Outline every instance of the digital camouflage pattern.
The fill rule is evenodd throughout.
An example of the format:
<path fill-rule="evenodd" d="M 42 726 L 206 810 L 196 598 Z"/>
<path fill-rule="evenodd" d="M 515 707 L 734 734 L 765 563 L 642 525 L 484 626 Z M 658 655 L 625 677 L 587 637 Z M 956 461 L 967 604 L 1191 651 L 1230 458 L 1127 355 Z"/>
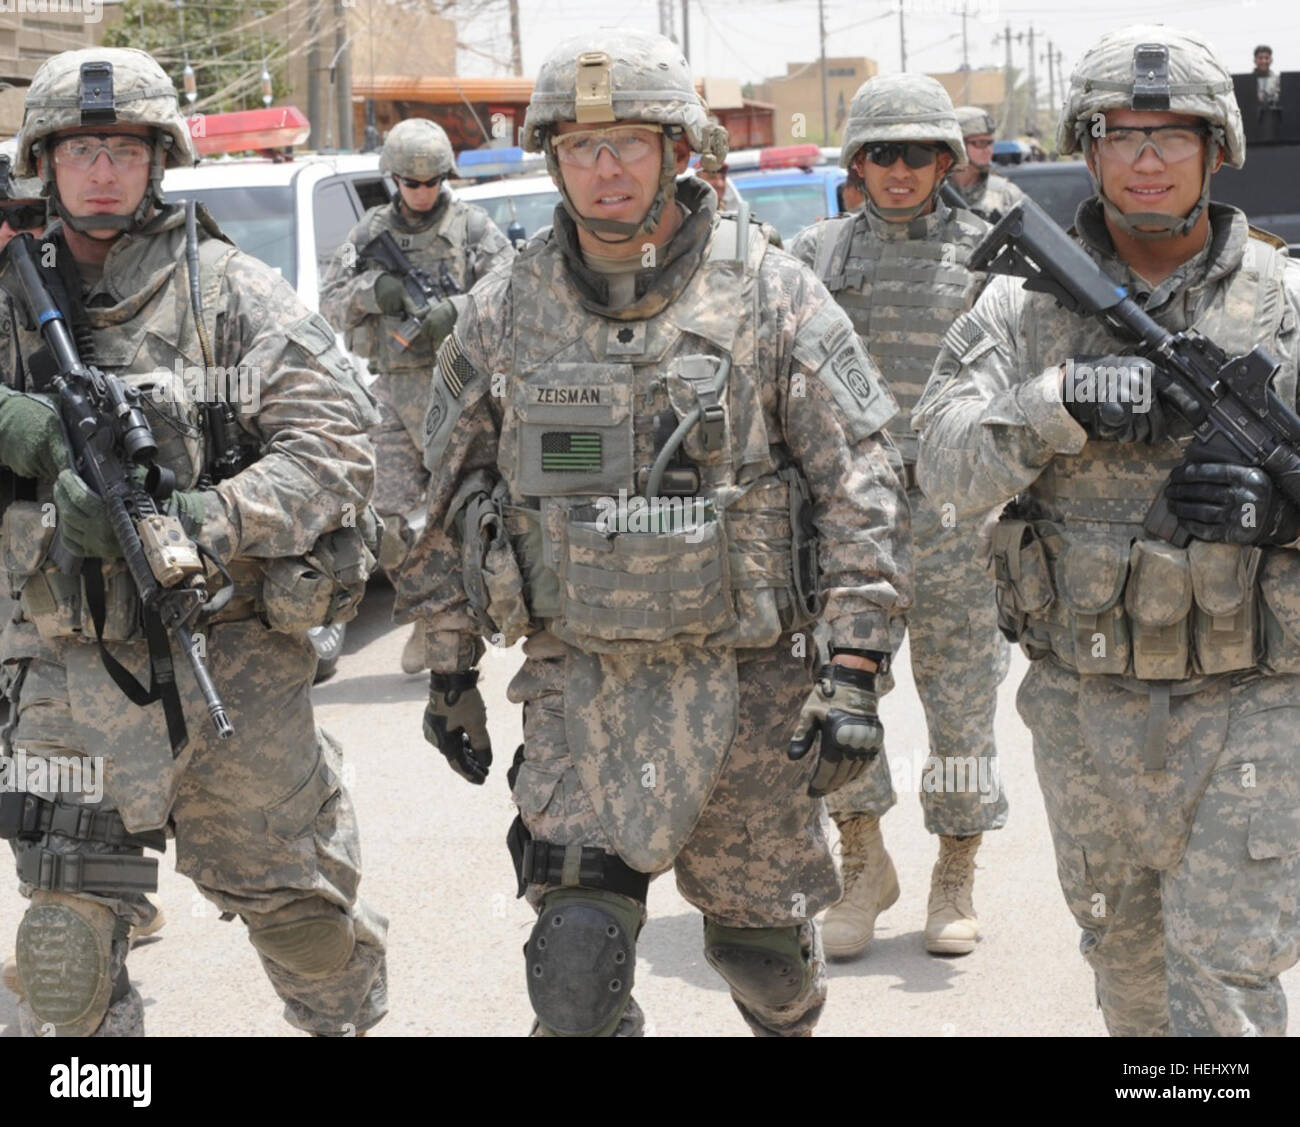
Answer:
<path fill-rule="evenodd" d="M 909 491 L 915 549 L 915 603 L 907 615 L 913 676 L 926 713 L 931 757 L 938 760 L 941 777 L 955 785 L 920 788 L 926 827 L 932 833 L 964 836 L 1003 826 L 1008 804 L 999 786 L 995 799 L 981 793 L 974 781 L 997 779 L 993 725 L 997 687 L 1009 668 L 1006 645 L 997 629 L 992 585 L 978 553 L 979 520 L 957 520 L 935 509 L 914 486 Z M 904 223 L 890 222 L 866 210 L 806 228 L 795 240 L 790 251 L 817 272 L 850 319 L 901 407 L 888 429 L 906 463 L 915 462 L 916 441 L 910 414 L 923 390 L 943 338 L 954 319 L 971 307 L 985 279 L 964 265 L 988 227 L 981 219 L 937 200 L 934 211 Z M 881 754 L 857 780 L 827 800 L 836 814 L 883 814 L 895 801 L 887 755 Z"/>
<path fill-rule="evenodd" d="M 848 168 L 859 149 L 866 143 L 896 141 L 929 141 L 943 143 L 953 155 L 954 164 L 966 163 L 966 154 L 961 129 L 951 99 L 942 84 L 928 75 L 903 73 L 894 75 L 877 75 L 862 84 L 853 97 L 843 135 L 840 157 L 841 168 Z"/>
<path fill-rule="evenodd" d="M 379 404 L 381 422 L 370 431 L 376 458 L 374 506 L 386 523 L 385 539 L 399 559 L 384 558 L 396 587 L 406 582 L 399 558 L 416 538 L 410 524 L 422 517 L 428 478 L 422 459 L 423 429 L 436 345 L 423 335 L 402 351 L 388 335 L 406 318 L 383 315 L 374 301 L 374 285 L 382 272 L 358 257 L 360 250 L 382 231 L 389 230 L 413 265 L 426 270 L 441 283 L 444 267 L 456 290 L 452 302 L 461 310 L 467 293 L 487 272 L 514 259 L 513 247 L 482 208 L 454 199 L 445 186 L 428 220 L 413 225 L 393 203 L 370 210 L 335 253 L 321 287 L 321 313 L 343 334 L 350 349 L 367 358 L 375 380 L 371 388 Z"/>
<path fill-rule="evenodd" d="M 1062 403 L 1060 366 L 1066 358 L 1124 352 L 1128 346 L 1097 323 L 1063 311 L 1049 296 L 1025 292 L 1017 279 L 998 277 L 950 332 L 916 416 L 921 435 L 919 478 L 932 502 L 974 515 L 1028 490 L 1031 545 L 1020 556 L 1017 581 L 1002 592 L 1004 612 L 1034 664 L 1017 697 L 1020 713 L 1031 730 L 1066 899 L 1084 931 L 1081 947 L 1095 971 L 1106 1024 L 1113 1033 L 1225 1035 L 1284 1032 L 1285 1006 L 1277 975 L 1295 963 L 1300 946 L 1295 886 L 1300 857 L 1295 821 L 1300 804 L 1300 768 L 1292 755 L 1300 630 L 1296 552 L 1293 548 L 1247 549 L 1193 543 L 1186 554 L 1147 537 L 1141 521 L 1191 437 L 1181 419 L 1172 420 L 1172 436 L 1156 446 L 1090 440 Z M 1285 402 L 1295 405 L 1300 269 L 1248 232 L 1243 214 L 1211 204 L 1208 246 L 1154 288 L 1116 257 L 1096 199 L 1081 205 L 1076 224 L 1082 245 L 1161 325 L 1174 332 L 1194 326 L 1234 355 L 1260 343 L 1282 364 L 1273 386 Z M 1157 678 L 1135 677 L 1134 653 L 1156 665 Z M 1200 676 L 1205 669 L 1240 671 L 1233 675 Z M 1036 568 L 1034 543 L 1042 543 L 1044 563 Z"/>
<path fill-rule="evenodd" d="M 386 136 L 381 153 L 379 170 L 383 173 L 426 181 L 436 177 L 458 174 L 450 140 L 441 126 L 430 120 L 422 118 L 410 118 L 395 124 Z"/>
<path fill-rule="evenodd" d="M 452 503 L 479 480 L 508 482 L 513 506 L 549 486 L 523 456 L 530 404 L 571 404 L 544 417 L 584 419 L 609 406 L 631 427 L 627 480 L 614 468 L 583 494 L 544 498 L 549 514 L 622 488 L 635 493 L 630 468 L 654 460 L 653 416 L 672 407 L 664 378 L 687 357 L 731 353 L 725 449 L 700 471 L 726 497 L 735 464 L 762 472 L 775 442 L 784 442 L 806 476 L 815 505 L 826 606 L 819 631 L 822 641 L 854 648 L 893 650 L 910 596 L 907 508 L 879 430 L 894 408 L 845 318 L 804 267 L 751 234 L 748 265 L 705 259 L 718 231 L 734 239 L 734 224 L 715 227 L 713 194 L 705 185 L 686 180 L 676 188 L 688 215 L 656 271 L 639 274 L 637 300 L 615 311 L 602 303 L 604 280 L 581 264 L 573 222 L 558 208 L 554 229 L 475 290 L 452 338 L 443 346 L 426 431 L 426 463 L 432 473 L 428 527 L 416 550 L 426 578 L 424 603 L 435 670 L 464 668 L 480 647 L 468 614 L 457 534 L 448 532 Z M 676 866 L 683 893 L 723 923 L 749 927 L 788 924 L 794 893 L 802 894 L 808 918 L 837 895 L 821 804 L 803 793 L 813 764 L 787 764 L 784 751 L 809 684 L 804 663 L 817 644 L 773 633 L 757 653 L 719 643 L 578 640 L 571 623 L 539 611 L 546 593 L 535 585 L 529 590 L 536 618 L 511 698 L 525 702 L 525 756 L 514 793 L 526 827 L 542 841 L 597 845 L 645 873 Z M 798 1031 L 820 1005 L 819 977 L 790 1012 L 772 1017 L 784 1032 Z"/>
<path fill-rule="evenodd" d="M 265 265 L 221 240 L 204 216 L 200 257 L 204 310 L 216 367 L 231 374 L 226 393 L 257 461 L 203 494 L 207 511 L 199 535 L 232 568 L 237 590 L 217 625 L 199 623 L 207 660 L 236 734 L 218 743 L 183 657 L 176 657 L 190 744 L 173 762 L 160 706 L 132 707 L 101 667 L 80 589 L 59 586 L 45 560 L 38 504 L 50 498 L 52 482 L 37 483 L 38 505 L 12 505 L 6 519 L 9 583 L 23 586 L 23 619 L 5 632 L 0 660 L 9 672 L 16 725 L 9 746 L 37 752 L 106 756 L 104 809 L 117 809 L 132 833 L 174 822 L 179 866 L 219 908 L 240 914 L 254 934 L 314 912 L 331 921 L 332 955 L 347 950 L 346 962 L 306 975 L 263 958 L 292 1025 L 318 1033 L 367 1028 L 385 1014 L 384 919 L 357 900 L 359 845 L 349 800 L 338 779 L 338 753 L 316 729 L 309 699 L 315 656 L 304 635 L 272 633 L 254 615 L 267 561 L 303 555 L 325 533 L 359 517 L 372 488 L 373 454 L 365 430 L 376 414 L 325 322 L 304 307 L 288 284 Z M 193 394 L 203 394 L 204 363 L 188 300 L 183 210 L 170 207 L 139 233 L 120 235 L 86 298 L 97 364 L 145 390 L 143 404 L 160 440 L 160 460 L 176 472 L 180 489 L 193 486 L 203 454 Z M 119 562 L 103 565 L 109 594 L 105 635 L 112 653 L 147 684 L 145 650 Z M 105 1031 L 142 1028 L 140 997 L 133 991 L 110 1010 Z M 108 904 L 125 925 L 141 921 L 144 899 L 80 892 L 77 897 Z M 49 833 L 38 847 L 64 853 L 104 852 L 110 848 Z M 19 325 L 4 344 L 29 357 L 40 343 L 33 330 Z M 236 386 L 257 394 L 231 395 Z"/>
<path fill-rule="evenodd" d="M 1013 181 L 994 172 L 988 172 L 973 185 L 961 189 L 962 194 L 972 212 L 992 224 L 1025 197 L 1025 193 Z"/>

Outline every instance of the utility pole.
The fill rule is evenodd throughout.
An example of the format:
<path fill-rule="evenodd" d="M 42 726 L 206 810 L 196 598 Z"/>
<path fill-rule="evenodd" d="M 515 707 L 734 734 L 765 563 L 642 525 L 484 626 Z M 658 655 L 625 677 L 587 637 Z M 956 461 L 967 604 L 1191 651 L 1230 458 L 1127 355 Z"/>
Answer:
<path fill-rule="evenodd" d="M 1066 95 L 1067 79 L 1063 69 L 1063 52 L 1058 48 L 1056 51 L 1056 71 L 1060 85 L 1060 90 L 1059 99 L 1054 103 L 1058 107 L 1064 105 Z"/>
<path fill-rule="evenodd" d="M 1038 113 L 1035 74 L 1035 50 L 1034 46 L 1035 30 L 1031 23 L 1028 33 L 1028 103 L 1026 132 L 1032 137 L 1038 137 L 1040 132 L 1038 122 Z"/>
<path fill-rule="evenodd" d="M 308 114 L 311 130 L 308 141 L 308 147 L 315 149 L 320 148 L 322 132 L 321 63 L 319 9 L 319 0 L 307 0 L 307 27 L 308 45 L 307 68 L 308 96 Z"/>
<path fill-rule="evenodd" d="M 905 32 L 904 5 L 903 0 L 898 0 L 900 46 L 901 68 L 903 72 L 907 72 L 907 58 Z"/>
<path fill-rule="evenodd" d="M 1050 37 L 1047 41 L 1047 60 L 1049 75 L 1049 102 L 1054 112 L 1058 106 L 1056 100 L 1056 90 L 1054 56 L 1054 50 Z"/>
<path fill-rule="evenodd" d="M 661 35 L 676 43 L 676 38 L 674 31 L 671 0 L 659 0 L 658 4 L 659 24 L 659 30 Z"/>
<path fill-rule="evenodd" d="M 962 22 L 962 52 L 963 90 L 962 103 L 967 106 L 970 102 L 970 71 L 967 26 L 967 20 L 968 14 L 966 2 L 963 0 L 961 16 Z"/>
<path fill-rule="evenodd" d="M 512 73 L 516 76 L 523 76 L 519 4 L 517 0 L 509 0 L 509 12 L 512 47 Z"/>
<path fill-rule="evenodd" d="M 682 44 L 683 54 L 689 67 L 691 62 L 690 43 L 689 0 L 681 0 L 682 28 Z M 517 0 L 512 0 L 512 3 L 517 4 Z"/>
<path fill-rule="evenodd" d="M 1003 103 L 1005 114 L 1002 124 L 1002 129 L 1004 136 L 1015 136 L 1014 125 L 1013 76 L 1011 43 L 1012 39 L 1011 25 L 1009 20 L 1001 37 L 1005 47 L 1004 86 L 1004 96 Z M 995 45 L 999 37 L 995 37 L 994 41 Z"/>
<path fill-rule="evenodd" d="M 340 150 L 349 151 L 353 148 L 354 131 L 353 126 L 352 91 L 348 24 L 343 0 L 334 0 L 336 50 L 335 95 L 338 120 L 338 146 Z"/>
<path fill-rule="evenodd" d="M 830 138 L 828 84 L 825 23 L 824 14 L 824 0 L 818 0 L 819 35 L 820 49 L 820 72 L 822 115 L 822 145 L 830 145 Z"/>

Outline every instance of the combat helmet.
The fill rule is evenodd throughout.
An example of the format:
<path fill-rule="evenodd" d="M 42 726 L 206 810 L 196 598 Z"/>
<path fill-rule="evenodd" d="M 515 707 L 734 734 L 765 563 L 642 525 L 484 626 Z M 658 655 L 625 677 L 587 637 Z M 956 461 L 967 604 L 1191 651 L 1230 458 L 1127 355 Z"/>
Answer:
<path fill-rule="evenodd" d="M 953 154 L 952 168 L 967 162 L 961 129 L 949 95 L 938 81 L 927 75 L 905 73 L 870 78 L 860 87 L 853 97 L 843 136 L 840 159 L 841 166 L 850 170 L 855 156 L 864 145 L 875 142 L 926 141 L 942 143 Z M 912 219 L 926 211 L 941 188 L 943 180 L 940 176 L 929 196 L 919 204 L 908 208 L 880 208 L 867 192 L 867 207 L 880 217 L 895 221 Z"/>
<path fill-rule="evenodd" d="M 967 105 L 956 108 L 955 112 L 963 139 L 968 137 L 996 133 L 996 123 L 991 113 L 981 107 L 972 105 Z"/>
<path fill-rule="evenodd" d="M 24 119 L 16 139 L 17 149 L 14 171 L 19 177 L 37 174 L 36 158 L 44 152 L 49 137 L 60 131 L 82 127 L 88 130 L 119 125 L 149 125 L 154 131 L 154 151 L 150 173 L 150 187 L 132 216 L 94 216 L 94 229 L 115 228 L 132 231 L 144 222 L 152 204 L 163 204 L 162 181 L 164 167 L 191 166 L 196 162 L 195 152 L 186 122 L 180 112 L 174 85 L 153 57 L 139 49 L 97 47 L 67 51 L 49 58 L 36 72 L 26 95 Z M 78 230 L 88 230 L 87 221 L 69 216 L 59 200 L 52 162 L 45 162 L 43 189 L 66 224 Z"/>
<path fill-rule="evenodd" d="M 8 153 L 0 153 L 0 201 L 37 200 L 41 198 L 43 186 L 41 180 L 35 177 L 17 177 L 12 174 L 13 157 Z"/>
<path fill-rule="evenodd" d="M 550 173 L 560 189 L 563 205 L 574 221 L 593 233 L 618 236 L 625 242 L 654 229 L 675 191 L 674 141 L 683 135 L 692 149 L 704 156 L 724 158 L 728 147 L 726 130 L 708 120 L 706 111 L 696 91 L 690 69 L 679 48 L 665 37 L 635 30 L 604 29 L 567 40 L 552 51 L 539 70 L 523 125 L 523 147 L 530 152 L 544 152 Z M 664 126 L 663 149 L 660 182 L 652 204 L 639 224 L 610 220 L 588 219 L 578 214 L 564 185 L 550 141 L 555 126 L 570 121 L 594 126 L 622 121 L 659 123 Z"/>
<path fill-rule="evenodd" d="M 1082 150 L 1091 157 L 1092 141 L 1104 132 L 1106 111 L 1120 109 L 1179 113 L 1204 118 L 1210 129 L 1201 195 L 1189 214 L 1183 218 L 1157 213 L 1123 214 L 1105 194 L 1095 161 L 1090 162 L 1099 197 L 1111 221 L 1135 238 L 1156 239 L 1190 232 L 1209 202 L 1210 180 L 1221 153 L 1226 164 L 1238 169 L 1245 163 L 1245 135 L 1231 77 L 1207 42 L 1191 33 L 1156 25 L 1135 25 L 1105 35 L 1080 58 L 1071 75 L 1069 89 L 1057 126 L 1057 148 L 1063 155 Z"/>
<path fill-rule="evenodd" d="M 382 149 L 379 168 L 382 173 L 419 180 L 458 175 L 451 143 L 443 128 L 431 120 L 420 118 L 412 118 L 397 123 L 387 134 Z"/>

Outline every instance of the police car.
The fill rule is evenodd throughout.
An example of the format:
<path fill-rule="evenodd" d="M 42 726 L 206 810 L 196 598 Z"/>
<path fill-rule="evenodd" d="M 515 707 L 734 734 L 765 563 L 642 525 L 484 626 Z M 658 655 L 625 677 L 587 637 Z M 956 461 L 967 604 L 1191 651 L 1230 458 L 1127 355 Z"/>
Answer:
<path fill-rule="evenodd" d="M 836 189 L 846 180 L 846 172 L 838 166 L 838 149 L 824 149 L 811 144 L 736 151 L 727 157 L 728 175 L 735 188 L 748 202 L 753 216 L 775 227 L 787 245 L 804 228 L 822 219 L 839 213 Z"/>
<path fill-rule="evenodd" d="M 193 199 L 203 204 L 224 231 L 239 247 L 281 273 L 309 309 L 319 311 L 320 283 L 333 254 L 368 208 L 389 201 L 385 179 L 378 170 L 379 154 L 304 154 L 287 157 L 285 151 L 305 141 L 310 131 L 307 119 L 294 106 L 191 118 L 191 134 L 203 160 L 197 167 L 167 169 L 162 186 L 169 203 Z M 318 656 L 317 682 L 333 674 L 342 651 L 346 627 L 341 624 L 308 632 Z M 273 154 L 238 158 L 226 154 L 251 150 Z M 368 375 L 365 359 L 349 354 L 363 375 Z"/>

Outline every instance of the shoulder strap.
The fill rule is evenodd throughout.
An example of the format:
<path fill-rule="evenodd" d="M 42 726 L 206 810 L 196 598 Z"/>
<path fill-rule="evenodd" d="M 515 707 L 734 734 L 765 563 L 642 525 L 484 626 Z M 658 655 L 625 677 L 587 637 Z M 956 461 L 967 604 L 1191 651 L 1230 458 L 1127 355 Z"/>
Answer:
<path fill-rule="evenodd" d="M 832 292 L 842 287 L 842 280 L 852 234 L 854 215 L 832 217 L 822 220 L 819 226 L 817 253 L 813 268 L 815 273 Z"/>

